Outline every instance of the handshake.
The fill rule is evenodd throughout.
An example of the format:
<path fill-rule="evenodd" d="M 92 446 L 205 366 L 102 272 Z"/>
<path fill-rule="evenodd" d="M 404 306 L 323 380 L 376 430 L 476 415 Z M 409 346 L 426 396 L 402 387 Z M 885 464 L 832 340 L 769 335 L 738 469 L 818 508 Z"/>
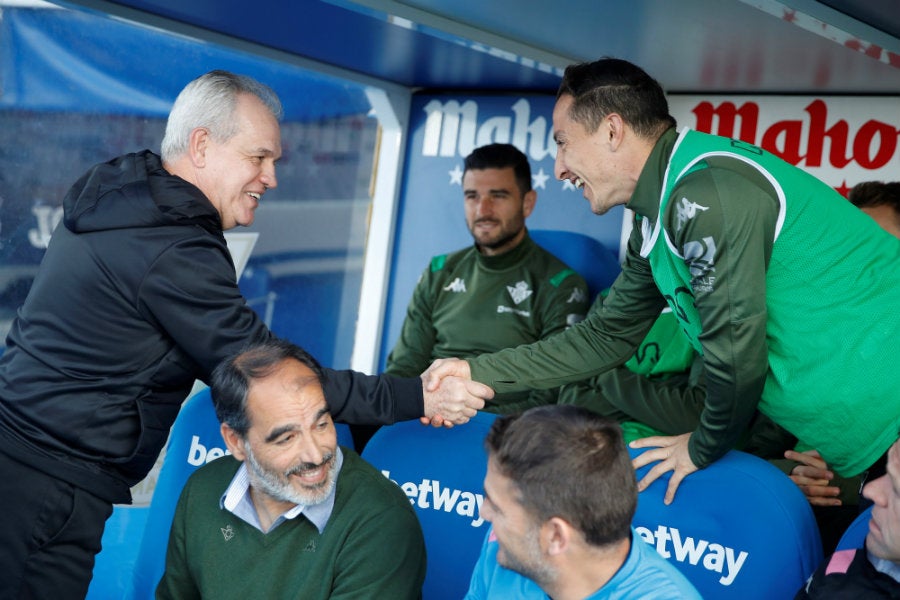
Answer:
<path fill-rule="evenodd" d="M 425 425 L 450 427 L 467 423 L 479 410 L 483 409 L 486 400 L 493 398 L 494 392 L 490 387 L 471 380 L 469 365 L 465 360 L 453 358 L 435 360 L 427 370 L 421 374 L 424 396 L 424 416 L 419 419 Z"/>

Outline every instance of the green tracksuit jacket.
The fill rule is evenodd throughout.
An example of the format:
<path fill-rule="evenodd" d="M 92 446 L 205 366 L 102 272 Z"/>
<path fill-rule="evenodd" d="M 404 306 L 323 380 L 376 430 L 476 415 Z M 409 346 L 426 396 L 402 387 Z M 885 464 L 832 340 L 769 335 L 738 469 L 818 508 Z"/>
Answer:
<path fill-rule="evenodd" d="M 584 319 L 589 305 L 587 287 L 583 278 L 533 241 L 527 234 L 520 245 L 499 256 L 484 256 L 474 246 L 449 254 L 434 257 L 415 288 L 399 339 L 388 358 L 385 373 L 411 377 L 421 374 L 436 358 L 473 356 L 533 342 L 557 333 Z M 556 402 L 556 389 L 529 393 L 499 395 L 487 408 L 494 411 L 515 412 L 531 406 Z"/>

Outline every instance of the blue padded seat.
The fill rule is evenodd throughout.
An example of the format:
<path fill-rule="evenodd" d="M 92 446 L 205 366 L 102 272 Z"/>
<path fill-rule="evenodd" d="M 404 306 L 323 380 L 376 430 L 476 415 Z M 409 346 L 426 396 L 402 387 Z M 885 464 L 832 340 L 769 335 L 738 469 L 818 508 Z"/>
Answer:
<path fill-rule="evenodd" d="M 584 278 L 588 286 L 591 299 L 610 286 L 621 271 L 621 266 L 615 254 L 598 240 L 582 233 L 562 230 L 528 230 L 533 241 L 565 263 Z"/>
<path fill-rule="evenodd" d="M 859 514 L 847 528 L 836 546 L 836 550 L 841 550 L 861 548 L 865 545 L 865 540 L 867 536 L 872 513 L 872 508 L 871 506 Z"/>
<path fill-rule="evenodd" d="M 424 426 L 417 421 L 409 421 L 381 428 L 368 442 L 362 454 L 363 458 L 400 486 L 408 496 L 419 518 L 424 533 L 428 562 L 423 594 L 425 600 L 460 600 L 467 591 L 472 571 L 479 555 L 488 526 L 480 517 L 480 507 L 483 500 L 483 482 L 487 468 L 484 438 L 497 415 L 480 413 L 468 423 L 448 429 Z"/>
<path fill-rule="evenodd" d="M 694 585 L 706 600 L 721 598 L 756 598 L 772 600 L 793 598 L 797 591 L 822 560 L 822 547 L 814 515 L 803 493 L 786 475 L 763 459 L 738 451 L 731 451 L 721 459 L 683 480 L 671 505 L 663 505 L 663 499 L 671 472 L 661 477 L 639 496 L 633 525 L 639 536 L 678 568 Z M 639 481 L 655 463 L 651 463 L 637 471 Z M 633 458 L 645 451 L 629 449 Z"/>

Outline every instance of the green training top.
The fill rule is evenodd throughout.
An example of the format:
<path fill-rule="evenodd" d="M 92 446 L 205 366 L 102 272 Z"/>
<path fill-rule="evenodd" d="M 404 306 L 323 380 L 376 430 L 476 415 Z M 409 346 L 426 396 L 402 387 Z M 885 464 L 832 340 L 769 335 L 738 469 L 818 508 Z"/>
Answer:
<path fill-rule="evenodd" d="M 589 305 L 587 286 L 583 278 L 533 241 L 527 233 L 525 238 L 512 250 L 497 256 L 484 256 L 474 246 L 449 254 L 434 257 L 416 285 L 398 341 L 388 358 L 385 374 L 410 377 L 419 375 L 437 358 L 473 356 L 533 342 L 559 332 L 584 319 Z M 531 393 L 508 394 L 496 397 L 486 409 L 512 413 L 530 406 L 556 402 L 556 389 Z"/>

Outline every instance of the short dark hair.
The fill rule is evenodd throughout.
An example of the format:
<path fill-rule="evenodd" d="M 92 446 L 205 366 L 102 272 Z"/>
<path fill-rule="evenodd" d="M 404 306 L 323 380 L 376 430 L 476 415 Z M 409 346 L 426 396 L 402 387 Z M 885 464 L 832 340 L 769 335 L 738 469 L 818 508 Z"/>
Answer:
<path fill-rule="evenodd" d="M 526 155 L 512 144 L 500 143 L 495 143 L 475 148 L 464 160 L 464 173 L 473 170 L 497 169 L 512 168 L 514 172 L 516 182 L 522 195 L 532 190 L 531 168 Z"/>
<path fill-rule="evenodd" d="M 856 184 L 850 191 L 848 197 L 851 203 L 860 208 L 887 205 L 891 206 L 896 212 L 900 213 L 900 182 L 867 181 Z"/>
<path fill-rule="evenodd" d="M 637 135 L 654 142 L 668 129 L 676 125 L 675 119 L 670 115 L 666 96 L 659 83 L 638 66 L 624 60 L 612 58 L 603 58 L 596 61 L 571 65 L 565 69 L 562 81 L 557 94 L 557 99 L 567 94 L 574 99 L 570 111 L 570 116 L 592 133 L 596 131 L 604 117 L 612 113 L 618 113 Z"/>
<path fill-rule="evenodd" d="M 251 381 L 268 376 L 285 359 L 294 359 L 310 368 L 314 373 L 319 384 L 323 385 L 324 373 L 318 362 L 309 353 L 289 341 L 273 337 L 265 341 L 252 344 L 218 364 L 211 376 L 211 393 L 217 417 L 221 423 L 226 424 L 240 436 L 245 437 L 250 425 L 249 417 L 246 410 L 247 398 Z"/>
<path fill-rule="evenodd" d="M 555 516 L 562 518 L 581 531 L 588 543 L 597 546 L 605 546 L 628 538 L 637 500 L 636 476 L 618 423 L 583 408 L 572 405 L 546 405 L 530 409 L 522 414 L 497 417 L 484 441 L 489 458 L 503 476 L 510 478 L 518 492 L 520 504 L 542 523 Z"/>

